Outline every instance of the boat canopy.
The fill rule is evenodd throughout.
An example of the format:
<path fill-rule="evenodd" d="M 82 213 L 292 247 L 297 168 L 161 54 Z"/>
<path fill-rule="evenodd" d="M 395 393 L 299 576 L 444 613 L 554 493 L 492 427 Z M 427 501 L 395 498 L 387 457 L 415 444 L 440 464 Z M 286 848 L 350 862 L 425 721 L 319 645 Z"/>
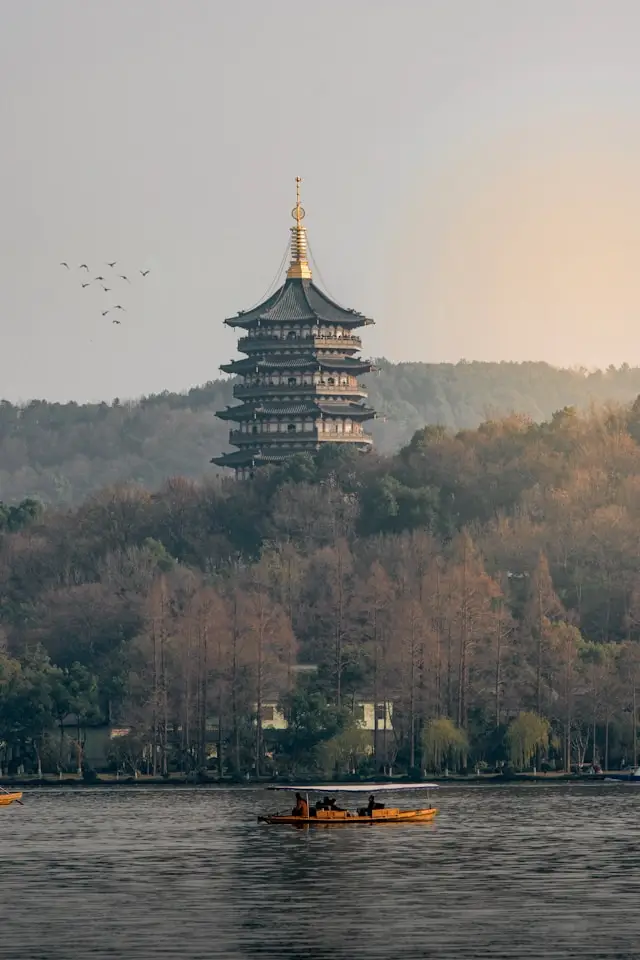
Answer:
<path fill-rule="evenodd" d="M 393 791 L 435 789 L 440 786 L 435 783 L 386 783 L 349 784 L 345 785 L 336 784 L 316 785 L 303 785 L 293 786 L 287 785 L 269 786 L 267 790 L 303 793 L 321 793 L 327 795 L 346 792 L 351 793 L 376 793 L 384 791 Z"/>

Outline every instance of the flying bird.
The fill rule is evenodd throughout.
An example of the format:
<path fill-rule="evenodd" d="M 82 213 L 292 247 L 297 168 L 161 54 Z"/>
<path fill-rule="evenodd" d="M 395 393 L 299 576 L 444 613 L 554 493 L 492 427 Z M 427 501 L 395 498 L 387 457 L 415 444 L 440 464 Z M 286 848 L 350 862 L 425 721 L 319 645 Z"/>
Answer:
<path fill-rule="evenodd" d="M 105 281 L 105 278 L 102 276 L 98 276 L 95 278 L 93 278 L 97 281 Z"/>
<path fill-rule="evenodd" d="M 115 319 L 111 321 L 113 322 L 111 323 L 119 325 L 121 324 L 121 321 Z"/>
<path fill-rule="evenodd" d="M 85 269 L 88 273 L 89 271 L 89 266 L 83 263 L 84 264 L 79 265 L 78 269 Z"/>
<path fill-rule="evenodd" d="M 112 269 L 117 263 L 117 261 L 112 261 L 114 262 L 106 262 L 108 266 L 110 266 Z"/>
<path fill-rule="evenodd" d="M 150 269 L 149 269 L 145 271 L 141 270 L 139 271 L 143 277 L 146 277 L 150 271 Z"/>
<path fill-rule="evenodd" d="M 88 283 L 83 283 L 81 284 L 82 288 L 85 288 L 89 286 L 90 284 L 90 282 L 86 282 Z"/>
<path fill-rule="evenodd" d="M 107 315 L 110 311 L 108 310 L 104 310 L 106 311 L 102 311 L 102 315 L 103 317 Z"/>
<path fill-rule="evenodd" d="M 120 278 L 130 283 L 130 281 L 128 277 L 124 275 L 119 275 L 119 279 Z"/>
<path fill-rule="evenodd" d="M 61 262 L 60 265 L 64 266 L 68 269 L 70 269 L 68 263 L 66 262 Z"/>
<path fill-rule="evenodd" d="M 118 309 L 126 312 L 124 307 L 123 307 L 120 305 L 116 305 L 111 309 Z"/>
<path fill-rule="evenodd" d="M 104 286 L 102 287 L 104 291 L 104 292 L 108 292 L 112 289 Z"/>

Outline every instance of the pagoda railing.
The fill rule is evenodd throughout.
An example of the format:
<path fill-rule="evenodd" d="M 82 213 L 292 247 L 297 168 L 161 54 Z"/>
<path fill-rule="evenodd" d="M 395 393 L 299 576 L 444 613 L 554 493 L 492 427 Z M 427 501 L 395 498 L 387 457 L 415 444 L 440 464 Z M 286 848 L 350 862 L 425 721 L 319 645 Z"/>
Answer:
<path fill-rule="evenodd" d="M 263 336 L 246 336 L 239 339 L 238 348 L 239 352 L 249 353 L 260 350 L 281 350 L 287 348 L 292 348 L 299 345 L 306 348 L 330 349 L 339 350 L 360 350 L 362 346 L 362 340 L 359 336 L 325 337 L 321 336 L 279 337 L 265 335 Z"/>
<path fill-rule="evenodd" d="M 259 442 L 270 442 L 278 447 L 283 443 L 292 443 L 309 441 L 320 442 L 326 441 L 335 442 L 357 442 L 368 443 L 372 442 L 370 434 L 354 432 L 337 434 L 339 433 L 319 431 L 317 429 L 302 431 L 284 431 L 272 432 L 268 430 L 261 430 L 258 424 L 256 432 L 246 432 L 238 430 L 231 430 L 229 434 L 229 441 L 232 445 L 239 446 L 250 445 Z"/>
<path fill-rule="evenodd" d="M 359 382 L 357 385 L 347 385 L 305 384 L 282 385 L 260 384 L 236 384 L 233 388 L 233 395 L 238 399 L 265 397 L 298 396 L 337 396 L 341 395 L 356 396 L 367 396 L 367 387 Z"/>

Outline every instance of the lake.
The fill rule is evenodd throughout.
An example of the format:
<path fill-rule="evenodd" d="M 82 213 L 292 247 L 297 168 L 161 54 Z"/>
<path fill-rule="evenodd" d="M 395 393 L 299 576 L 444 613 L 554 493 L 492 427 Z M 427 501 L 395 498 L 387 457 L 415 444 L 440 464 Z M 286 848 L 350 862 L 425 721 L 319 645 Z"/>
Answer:
<path fill-rule="evenodd" d="M 25 792 L 25 805 L 0 808 L 0 958 L 58 960 L 117 958 L 312 958 L 316 960 L 365 960 L 401 958 L 629 958 L 638 956 L 640 887 L 639 787 L 616 785 L 533 786 L 450 786 L 438 791 L 440 814 L 434 824 L 301 830 L 256 824 L 257 812 L 293 806 L 290 797 L 249 788 L 119 788 L 53 789 Z M 398 797 L 400 805 L 410 806 L 412 794 Z"/>

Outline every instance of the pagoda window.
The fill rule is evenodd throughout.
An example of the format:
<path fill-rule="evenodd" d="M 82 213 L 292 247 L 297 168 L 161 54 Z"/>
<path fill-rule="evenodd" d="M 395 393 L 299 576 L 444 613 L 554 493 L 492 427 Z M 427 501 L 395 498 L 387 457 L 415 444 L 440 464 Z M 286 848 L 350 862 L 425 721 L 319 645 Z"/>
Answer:
<path fill-rule="evenodd" d="M 336 424 L 336 432 L 338 433 L 342 433 L 343 431 L 343 422 L 339 420 Z"/>
<path fill-rule="evenodd" d="M 330 386 L 334 386 L 335 384 L 335 378 L 333 377 L 329 377 L 327 381 L 327 384 Z"/>
<path fill-rule="evenodd" d="M 349 418 L 344 421 L 344 432 L 347 433 L 351 433 L 352 431 L 352 422 Z"/>
<path fill-rule="evenodd" d="M 296 386 L 297 382 L 297 378 L 295 377 L 289 377 L 287 382 L 289 386 Z"/>
<path fill-rule="evenodd" d="M 335 336 L 338 338 L 342 338 L 343 334 L 343 330 L 341 327 L 337 327 L 335 331 Z"/>
<path fill-rule="evenodd" d="M 258 425 L 257 424 L 253 424 L 251 429 L 251 433 L 253 434 L 257 434 L 259 431 Z"/>
<path fill-rule="evenodd" d="M 288 424 L 287 425 L 287 432 L 290 433 L 295 433 L 297 428 L 295 423 L 290 423 Z"/>
<path fill-rule="evenodd" d="M 292 340 L 297 339 L 298 335 L 297 331 L 293 330 L 290 330 L 287 335 L 287 340 Z"/>

